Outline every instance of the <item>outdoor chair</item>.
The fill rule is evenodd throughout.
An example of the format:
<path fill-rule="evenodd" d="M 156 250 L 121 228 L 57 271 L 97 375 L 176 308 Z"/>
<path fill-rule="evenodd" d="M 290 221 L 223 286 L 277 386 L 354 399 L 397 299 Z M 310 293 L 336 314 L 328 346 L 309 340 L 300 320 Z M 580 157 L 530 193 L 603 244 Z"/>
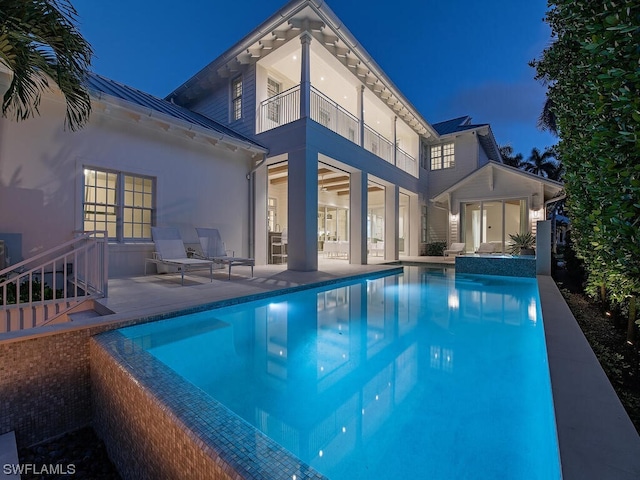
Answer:
<path fill-rule="evenodd" d="M 272 237 L 271 242 L 271 256 L 274 263 L 277 257 L 280 261 L 277 263 L 281 264 L 286 262 L 288 258 L 288 232 L 286 226 L 280 234 Z"/>
<path fill-rule="evenodd" d="M 443 252 L 443 256 L 454 255 L 459 255 L 464 254 L 464 251 L 466 247 L 466 243 L 452 243 L 449 249 L 445 249 Z"/>
<path fill-rule="evenodd" d="M 477 254 L 493 254 L 495 251 L 495 244 L 491 243 L 481 243 L 478 248 L 475 252 Z"/>
<path fill-rule="evenodd" d="M 203 255 L 205 259 L 212 261 L 216 264 L 228 266 L 228 275 L 231 280 L 231 270 L 232 266 L 251 266 L 251 275 L 253 278 L 253 271 L 255 264 L 255 258 L 234 257 L 234 252 L 231 252 L 231 256 L 228 255 L 223 241 L 218 230 L 213 228 L 196 228 Z"/>
<path fill-rule="evenodd" d="M 152 258 L 145 258 L 145 276 L 147 273 L 147 265 L 150 263 L 175 267 L 181 274 L 181 284 L 184 285 L 184 273 L 191 270 L 208 268 L 210 271 L 210 279 L 213 280 L 213 262 L 209 260 L 192 258 L 188 258 L 182 238 L 178 229 L 171 227 L 152 227 L 151 230 L 153 239 L 155 246 L 155 251 Z"/>

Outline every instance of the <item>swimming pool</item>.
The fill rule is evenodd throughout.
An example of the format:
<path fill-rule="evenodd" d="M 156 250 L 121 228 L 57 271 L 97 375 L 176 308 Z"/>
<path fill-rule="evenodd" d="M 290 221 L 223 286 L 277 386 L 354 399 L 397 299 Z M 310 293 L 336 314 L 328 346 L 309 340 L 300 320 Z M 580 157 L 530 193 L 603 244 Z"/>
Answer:
<path fill-rule="evenodd" d="M 403 274 L 300 292 L 123 329 L 119 332 L 323 474 L 335 480 L 350 478 L 560 478 L 560 466 L 543 328 L 535 279 L 455 274 L 405 266 Z"/>

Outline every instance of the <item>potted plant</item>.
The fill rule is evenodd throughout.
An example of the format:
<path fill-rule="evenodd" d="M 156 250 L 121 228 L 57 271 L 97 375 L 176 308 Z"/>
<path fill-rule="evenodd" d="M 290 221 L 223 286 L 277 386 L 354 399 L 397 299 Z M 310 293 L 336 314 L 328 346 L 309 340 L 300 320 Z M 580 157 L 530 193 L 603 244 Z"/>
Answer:
<path fill-rule="evenodd" d="M 535 237 L 529 232 L 519 234 L 510 234 L 511 242 L 509 246 L 509 253 L 516 255 L 535 255 L 535 251 L 534 247 L 535 241 Z"/>

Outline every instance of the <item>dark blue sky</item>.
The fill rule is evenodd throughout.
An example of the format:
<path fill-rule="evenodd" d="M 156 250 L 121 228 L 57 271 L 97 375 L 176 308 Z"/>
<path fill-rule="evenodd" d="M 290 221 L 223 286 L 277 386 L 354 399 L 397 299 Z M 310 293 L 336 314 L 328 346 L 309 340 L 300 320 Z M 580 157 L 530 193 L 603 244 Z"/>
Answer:
<path fill-rule="evenodd" d="M 535 72 L 527 63 L 538 56 L 549 42 L 549 28 L 542 20 L 546 10 L 546 0 L 424 0 L 420 2 L 383 1 L 329 0 L 328 4 L 364 47 L 427 120 L 433 123 L 464 115 L 471 115 L 474 123 L 490 123 L 499 144 L 510 144 L 527 158 L 533 146 L 542 149 L 555 143 L 553 136 L 536 129 L 536 121 L 544 101 L 544 88 L 533 79 Z M 93 66 L 96 72 L 162 98 L 239 40 L 286 3 L 282 0 L 240 0 L 223 2 L 212 0 L 127 0 L 71 0 L 80 15 L 80 30 L 96 51 Z"/>

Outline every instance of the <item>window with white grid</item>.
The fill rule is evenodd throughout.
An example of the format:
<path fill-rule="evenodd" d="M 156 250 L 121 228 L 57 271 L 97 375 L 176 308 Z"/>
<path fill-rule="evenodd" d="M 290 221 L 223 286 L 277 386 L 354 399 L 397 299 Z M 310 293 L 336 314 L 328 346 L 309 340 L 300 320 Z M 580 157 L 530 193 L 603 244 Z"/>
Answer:
<path fill-rule="evenodd" d="M 241 77 L 238 77 L 232 81 L 232 120 L 238 120 L 242 118 L 242 105 L 243 83 Z"/>
<path fill-rule="evenodd" d="M 151 240 L 151 227 L 153 223 L 155 199 L 155 183 L 154 178 L 113 171 L 85 168 L 84 175 L 83 228 L 88 231 L 97 230 L 106 230 L 110 240 L 119 241 L 130 241 Z"/>
<path fill-rule="evenodd" d="M 430 152 L 430 162 L 431 170 L 435 170 L 451 168 L 455 167 L 455 154 L 454 143 L 450 143 L 446 144 L 432 146 Z"/>

